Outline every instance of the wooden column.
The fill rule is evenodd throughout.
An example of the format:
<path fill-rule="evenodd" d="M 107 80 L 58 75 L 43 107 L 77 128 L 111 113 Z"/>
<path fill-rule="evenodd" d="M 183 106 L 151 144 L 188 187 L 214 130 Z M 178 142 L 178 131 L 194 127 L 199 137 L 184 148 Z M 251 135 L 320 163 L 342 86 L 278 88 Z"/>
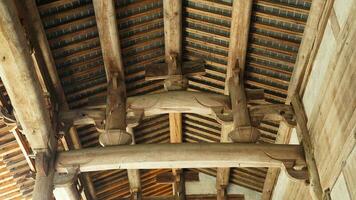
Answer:
<path fill-rule="evenodd" d="M 292 99 L 292 105 L 295 111 L 297 123 L 297 133 L 304 148 L 306 162 L 308 169 L 309 175 L 310 189 L 311 197 L 315 200 L 321 200 L 323 196 L 323 190 L 321 186 L 319 174 L 314 155 L 314 151 L 307 125 L 307 119 L 304 108 L 303 104 L 298 94 L 295 94 L 293 98 Z"/>
<path fill-rule="evenodd" d="M 128 180 L 129 180 L 131 196 L 132 200 L 134 200 L 141 199 L 142 197 L 140 177 L 140 170 L 138 169 L 129 169 L 127 170 L 128 176 Z M 133 128 L 129 127 L 126 128 L 127 132 L 131 134 L 133 139 L 132 141 L 132 145 L 134 145 L 135 144 Z"/>
<path fill-rule="evenodd" d="M 233 0 L 232 15 L 230 33 L 229 48 L 227 70 L 227 75 L 225 81 L 225 94 L 229 95 L 231 91 L 229 88 L 229 81 L 233 74 L 233 70 L 238 66 L 241 68 L 239 72 L 243 75 L 244 70 L 246 53 L 248 40 L 250 20 L 252 7 L 252 0 Z M 229 181 L 229 169 L 221 169 L 217 168 L 217 185 L 218 199 L 226 199 L 225 190 Z M 242 79 L 241 82 L 241 87 L 232 89 L 234 90 L 234 94 L 238 93 L 241 97 L 246 99 Z M 227 130 L 231 130 L 231 127 L 227 127 L 223 124 L 222 129 L 222 138 L 224 138 L 223 133 L 227 133 Z M 242 113 L 246 113 L 247 108 L 243 108 Z M 234 120 L 234 124 L 238 121 Z M 236 89 L 240 89 L 237 92 Z M 235 115 L 234 118 L 238 118 Z"/>
<path fill-rule="evenodd" d="M 54 193 L 53 191 L 56 200 L 78 200 L 80 199 L 80 195 L 76 187 L 76 183 L 77 177 L 76 173 L 69 173 L 67 174 L 55 174 L 54 179 Z"/>
<path fill-rule="evenodd" d="M 88 197 L 93 200 L 97 199 L 96 196 L 95 186 L 94 186 L 93 182 L 89 173 L 82 173 L 81 176 L 83 181 L 85 185 L 85 188 L 89 194 L 86 196 L 90 196 Z M 75 150 L 82 149 L 81 141 L 80 140 L 76 129 L 73 125 L 73 127 L 71 127 L 69 131 L 69 135 L 71 139 L 73 146 Z"/>
<path fill-rule="evenodd" d="M 16 116 L 22 127 L 32 149 L 36 154 L 36 169 L 37 170 L 36 179 L 33 195 L 33 199 L 46 200 L 52 198 L 53 180 L 54 169 L 53 164 L 54 158 L 53 154 L 56 149 L 56 145 L 55 132 L 50 120 L 49 112 L 46 108 L 46 105 L 38 79 L 35 73 L 35 70 L 30 53 L 30 49 L 21 23 L 17 15 L 17 11 L 13 1 L 10 0 L 0 1 L 0 41 L 1 45 L 0 52 L 0 75 L 7 91 L 13 106 L 16 112 Z"/>

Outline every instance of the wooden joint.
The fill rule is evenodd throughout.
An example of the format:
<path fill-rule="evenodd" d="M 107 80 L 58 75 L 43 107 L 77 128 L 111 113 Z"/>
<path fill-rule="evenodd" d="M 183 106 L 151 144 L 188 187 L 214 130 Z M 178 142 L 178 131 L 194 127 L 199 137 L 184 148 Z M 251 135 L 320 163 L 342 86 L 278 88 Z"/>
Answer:
<path fill-rule="evenodd" d="M 232 141 L 236 142 L 249 143 L 253 143 L 257 142 L 258 138 L 260 137 L 260 133 L 258 129 L 252 126 L 240 126 L 236 128 L 234 128 L 236 129 L 229 133 L 229 137 L 230 137 Z"/>
<path fill-rule="evenodd" d="M 45 152 L 37 152 L 35 156 L 35 160 L 36 172 L 39 176 L 44 177 L 48 176 L 49 159 L 48 158 Z"/>
<path fill-rule="evenodd" d="M 110 130 L 106 130 L 106 132 L 100 134 L 99 137 L 99 143 L 103 146 L 111 146 L 120 144 L 131 144 L 132 142 L 132 135 L 124 130 L 116 129 L 112 129 Z"/>

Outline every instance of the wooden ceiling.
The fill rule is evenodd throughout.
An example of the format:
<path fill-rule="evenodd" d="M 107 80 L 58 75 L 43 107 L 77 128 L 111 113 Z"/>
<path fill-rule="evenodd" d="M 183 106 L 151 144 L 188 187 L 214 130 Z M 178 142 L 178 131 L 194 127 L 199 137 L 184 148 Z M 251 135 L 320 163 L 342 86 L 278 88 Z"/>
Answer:
<path fill-rule="evenodd" d="M 91 0 L 36 0 L 38 10 L 60 81 L 64 91 L 66 101 L 71 109 L 86 106 L 89 98 L 106 96 L 107 83 L 93 4 Z M 252 10 L 245 69 L 245 87 L 249 89 L 264 88 L 266 103 L 285 103 L 290 79 L 293 71 L 312 0 L 254 0 Z M 214 92 L 223 94 L 225 90 L 225 82 L 228 60 L 232 9 L 232 0 L 185 0 L 183 6 L 183 60 L 204 59 L 206 63 L 206 75 L 199 77 L 189 77 L 189 90 Z M 163 0 L 115 0 L 121 49 L 124 65 L 127 96 L 163 92 L 163 81 L 145 81 L 145 66 L 159 62 L 164 62 L 165 52 L 163 13 Z M 214 118 L 193 114 L 183 114 L 182 120 L 183 128 L 183 142 L 220 142 L 221 126 Z M 116 199 L 130 196 L 130 189 L 125 169 L 90 173 L 98 199 Z M 136 143 L 168 143 L 170 139 L 168 114 L 145 119 L 134 130 Z M 233 168 L 230 177 L 230 182 L 259 192 L 263 191 L 267 168 Z M 10 148 L 19 149 L 9 131 L 0 136 L 1 148 L 0 169 L 2 178 L 6 178 L 11 169 L 21 171 L 23 166 L 19 164 L 12 168 L 7 163 L 12 156 L 22 164 L 26 164 L 24 158 L 19 155 L 20 151 L 8 152 L 2 149 Z M 156 184 L 154 176 L 165 170 L 146 170 L 141 173 L 141 179 L 144 195 L 151 196 L 172 195 L 172 185 Z M 99 146 L 98 139 L 99 134 L 94 127 L 89 125 L 76 128 L 83 148 Z M 263 121 L 258 128 L 262 134 L 259 143 L 275 143 L 279 122 Z M 7 182 L 25 197 L 31 191 L 32 183 L 27 184 L 23 192 L 24 186 Z M 212 176 L 216 176 L 216 169 L 192 169 Z M 2 90 L 2 97 L 6 99 L 6 91 Z"/>

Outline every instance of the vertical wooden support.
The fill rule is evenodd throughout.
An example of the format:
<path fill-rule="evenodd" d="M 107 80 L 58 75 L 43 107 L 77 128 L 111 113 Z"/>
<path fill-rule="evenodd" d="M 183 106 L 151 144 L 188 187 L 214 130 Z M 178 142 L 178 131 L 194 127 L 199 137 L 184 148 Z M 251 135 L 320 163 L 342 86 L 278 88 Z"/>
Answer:
<path fill-rule="evenodd" d="M 77 177 L 76 173 L 69 173 L 67 174 L 55 174 L 54 177 L 54 193 L 53 191 L 56 200 L 78 200 L 80 199 L 80 195 L 77 188 L 76 189 L 76 184 L 75 184 Z"/>
<path fill-rule="evenodd" d="M 164 84 L 166 90 L 176 90 L 185 89 L 187 86 L 187 80 L 183 76 L 181 67 L 182 59 L 181 61 L 182 55 L 182 0 L 171 0 L 169 1 L 163 1 L 164 17 L 165 50 L 165 61 L 168 65 L 168 72 L 169 78 L 166 79 Z M 171 143 L 182 143 L 182 113 L 169 113 L 170 131 L 170 139 Z M 173 174 L 176 175 L 176 181 L 173 185 L 173 191 L 177 196 L 179 200 L 185 200 L 184 185 L 184 177 L 180 175 L 183 173 L 180 169 L 172 169 Z"/>
<path fill-rule="evenodd" d="M 95 186 L 94 185 L 90 175 L 88 174 L 90 173 L 82 173 L 81 176 L 84 183 L 85 181 L 85 186 L 87 190 L 87 196 L 91 197 L 90 198 L 90 199 L 95 200 L 97 199 L 96 196 Z M 71 139 L 74 149 L 82 149 L 82 147 L 77 131 L 75 127 L 71 127 L 69 130 L 69 135 Z"/>
<path fill-rule="evenodd" d="M 122 144 L 131 144 L 131 136 L 126 131 L 126 91 L 124 75 L 124 69 L 121 52 L 119 36 L 117 26 L 115 3 L 113 0 L 104 1 L 98 0 L 94 0 L 93 2 L 100 40 L 105 69 L 108 83 L 106 116 L 105 133 L 102 133 L 99 137 L 100 143 L 104 146 Z"/>
<path fill-rule="evenodd" d="M 256 142 L 258 137 L 259 133 L 257 129 L 251 125 L 251 121 L 247 105 L 246 95 L 244 87 L 243 76 L 238 70 L 235 70 L 232 77 L 230 79 L 229 84 L 229 88 L 232 107 L 233 117 L 233 127 L 234 129 L 229 135 L 233 142 Z"/>
<path fill-rule="evenodd" d="M 128 180 L 129 180 L 131 196 L 133 200 L 137 200 L 142 198 L 141 188 L 140 175 L 140 170 L 138 169 L 129 169 L 127 170 L 128 176 Z M 133 128 L 129 127 L 126 128 L 126 129 L 128 133 L 130 133 L 132 136 L 132 145 L 134 145 L 135 144 Z"/>
<path fill-rule="evenodd" d="M 182 117 L 181 113 L 171 113 L 169 114 L 170 132 L 170 142 L 173 143 L 182 143 Z M 172 169 L 172 171 L 175 176 L 175 181 L 173 184 L 173 190 L 178 199 L 179 200 L 181 200 L 185 199 L 184 194 L 185 188 L 184 173 L 182 169 Z"/>
<path fill-rule="evenodd" d="M 246 53 L 248 40 L 250 21 L 251 14 L 252 8 L 252 0 L 234 0 L 233 2 L 231 26 L 230 30 L 229 51 L 228 55 L 227 74 L 225 81 L 225 94 L 229 95 L 231 91 L 229 88 L 229 81 L 233 74 L 233 70 L 238 66 L 241 68 L 239 73 L 243 74 L 244 69 L 245 65 Z M 218 193 L 223 192 L 222 188 L 226 188 L 229 181 L 229 169 L 221 169 L 217 168 L 217 189 Z M 218 199 L 224 199 L 226 195 L 224 194 L 217 194 Z M 226 132 L 224 125 L 222 126 L 222 138 L 225 137 L 223 133 Z M 234 93 L 240 93 L 240 91 L 236 91 L 237 88 L 234 88 Z M 244 87 L 243 91 L 241 95 L 245 95 Z M 241 86 L 243 87 L 243 82 Z"/>
<path fill-rule="evenodd" d="M 112 0 L 105 1 L 99 0 L 94 0 L 93 2 L 100 40 L 105 68 L 108 82 L 108 91 L 106 113 L 105 133 L 102 133 L 99 137 L 100 143 L 104 146 L 127 144 L 132 144 L 132 134 L 126 132 L 126 89 L 125 84 L 124 69 L 121 52 L 120 43 L 117 25 L 115 2 Z M 132 193 L 137 199 L 141 199 L 140 188 L 140 178 L 138 170 L 128 172 L 128 177 L 130 184 L 130 188 Z"/>
<path fill-rule="evenodd" d="M 303 104 L 299 96 L 299 94 L 295 94 L 292 99 L 292 105 L 295 112 L 297 124 L 297 131 L 298 137 L 299 137 L 304 148 L 305 156 L 306 161 L 309 174 L 310 190 L 311 195 L 313 199 L 314 200 L 321 200 L 323 195 L 323 191 L 321 186 L 319 174 L 314 155 L 314 151 L 307 126 L 307 119 L 304 108 Z"/>

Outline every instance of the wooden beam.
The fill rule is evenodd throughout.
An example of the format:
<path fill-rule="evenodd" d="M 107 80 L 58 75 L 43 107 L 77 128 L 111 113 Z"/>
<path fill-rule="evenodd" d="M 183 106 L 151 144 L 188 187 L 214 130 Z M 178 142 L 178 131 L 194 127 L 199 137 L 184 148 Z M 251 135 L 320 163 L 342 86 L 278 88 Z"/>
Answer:
<path fill-rule="evenodd" d="M 320 182 L 320 178 L 317 166 L 315 161 L 313 144 L 312 143 L 310 139 L 310 136 L 307 125 L 307 119 L 304 108 L 303 104 L 298 94 L 294 94 L 296 95 L 292 98 L 292 104 L 296 114 L 297 126 L 297 133 L 304 148 L 305 156 L 309 174 L 310 188 L 311 197 L 315 200 L 321 200 L 323 196 L 323 190 Z"/>
<path fill-rule="evenodd" d="M 231 99 L 233 118 L 233 126 L 234 130 L 229 133 L 230 138 L 235 142 L 256 142 L 259 136 L 259 132 L 256 128 L 252 126 L 251 122 L 250 115 L 247 105 L 247 101 L 245 93 L 243 78 L 242 79 L 243 74 L 236 70 L 233 75 L 230 79 L 229 84 L 229 90 Z"/>
<path fill-rule="evenodd" d="M 117 169 L 150 169 L 173 168 L 201 168 L 224 167 L 284 167 L 288 169 L 298 169 L 306 165 L 303 154 L 303 150 L 301 146 L 297 145 L 256 144 L 245 144 L 241 143 L 240 145 L 224 143 L 182 143 L 180 144 L 152 144 L 130 145 L 125 145 L 102 148 L 90 148 L 65 152 L 59 152 L 57 155 L 56 168 L 58 172 L 65 172 L 69 169 L 77 166 L 81 172 Z"/>
<path fill-rule="evenodd" d="M 99 135 L 99 142 L 104 146 L 118 145 L 123 144 L 131 144 L 133 135 L 126 132 L 127 123 L 126 122 L 126 96 L 125 77 L 119 38 L 116 15 L 115 2 L 112 0 L 105 1 L 99 0 L 94 0 L 93 2 L 96 19 L 104 63 L 108 84 L 108 91 L 106 111 L 105 132 Z M 132 194 L 138 195 L 139 200 L 141 195 L 140 187 L 140 177 L 138 171 L 128 171 L 128 177 Z"/>
<path fill-rule="evenodd" d="M 199 195 L 186 195 L 186 199 L 189 200 L 216 200 L 216 195 L 205 195 L 207 194 L 202 195 L 198 194 Z M 143 197 L 143 200 L 172 200 L 176 199 L 176 196 L 163 196 L 159 197 Z M 244 195 L 238 194 L 232 194 L 227 196 L 227 200 L 245 200 Z M 123 199 L 126 200 L 132 200 L 130 199 Z"/>
<path fill-rule="evenodd" d="M 0 42 L 2 46 L 0 49 L 0 75 L 11 101 L 13 106 L 16 111 L 16 116 L 21 125 L 33 151 L 36 152 L 36 156 L 43 153 L 49 159 L 43 163 L 49 166 L 49 172 L 44 175 L 37 172 L 33 195 L 33 199 L 43 200 L 50 199 L 52 195 L 52 191 L 54 168 L 52 167 L 54 159 L 53 154 L 56 150 L 56 146 L 55 131 L 50 118 L 38 79 L 35 73 L 34 67 L 30 53 L 31 52 L 22 26 L 17 14 L 16 5 L 10 0 L 0 1 Z M 46 167 L 36 162 L 36 171 Z"/>
<path fill-rule="evenodd" d="M 116 15 L 115 2 L 112 0 L 107 1 L 95 0 L 93 2 L 95 14 L 99 35 L 103 58 L 108 84 L 108 92 L 106 110 L 106 114 L 105 133 L 100 134 L 99 139 L 100 143 L 105 146 L 107 145 L 130 144 L 131 140 L 130 134 L 126 133 L 126 91 L 124 75 L 124 69 L 122 59 L 119 36 L 118 32 Z"/>
<path fill-rule="evenodd" d="M 165 61 L 168 66 L 168 77 L 165 81 L 164 85 L 166 90 L 176 90 L 185 89 L 188 83 L 187 79 L 183 77 L 182 62 L 182 0 L 171 0 L 169 1 L 163 1 L 163 10 L 165 42 Z M 182 143 L 182 113 L 169 113 L 170 137 L 170 143 Z M 172 169 L 173 174 L 176 176 L 176 180 L 173 184 L 173 192 L 179 200 L 185 200 L 185 183 L 183 175 L 183 170 L 177 169 Z"/>
<path fill-rule="evenodd" d="M 229 48 L 227 69 L 227 73 L 225 81 L 225 94 L 229 94 L 228 84 L 229 78 L 232 77 L 234 68 L 237 66 L 241 67 L 240 71 L 243 75 L 244 72 L 246 56 L 248 40 L 250 25 L 250 21 L 252 9 L 252 0 L 233 0 L 232 15 L 230 33 Z"/>
<path fill-rule="evenodd" d="M 137 123 L 137 120 L 145 116 L 147 117 L 161 114 L 178 113 L 192 113 L 204 115 L 209 115 L 216 118 L 220 123 L 233 121 L 231 105 L 228 96 L 212 93 L 185 91 L 170 91 L 166 92 L 130 97 L 127 100 L 127 124 Z M 99 102 L 95 101 L 85 108 L 68 111 L 62 111 L 59 117 L 64 122 L 75 120 L 73 123 L 77 125 L 101 123 L 105 118 L 105 113 L 103 110 L 106 104 L 101 101 Z M 265 120 L 279 121 L 281 120 L 289 122 L 292 126 L 294 123 L 294 113 L 291 106 L 282 104 L 275 104 L 273 105 L 258 105 L 248 107 L 249 112 L 251 119 L 256 121 Z"/>
<path fill-rule="evenodd" d="M 165 60 L 168 65 L 172 65 L 173 60 L 171 58 L 172 55 L 176 55 L 179 63 L 181 61 L 182 51 L 182 1 L 180 0 L 172 0 L 168 1 L 164 1 L 163 3 L 164 16 L 164 23 L 165 45 Z M 169 69 L 171 75 L 179 72 L 175 72 L 173 69 Z"/>
<path fill-rule="evenodd" d="M 141 183 L 141 179 L 140 170 L 138 169 L 128 169 L 127 171 L 129 183 L 130 185 L 130 189 L 132 200 L 137 200 L 142 198 L 141 188 L 142 190 Z M 136 144 L 134 138 L 135 140 L 133 129 L 128 127 L 126 128 L 127 132 L 131 134 L 133 139 L 132 141 L 132 145 Z"/>
<path fill-rule="evenodd" d="M 173 183 L 177 180 L 176 179 L 175 175 L 171 172 L 166 172 L 164 173 L 158 174 L 156 177 L 156 183 L 160 184 L 164 184 Z M 194 171 L 188 171 L 183 174 L 186 182 L 192 182 L 199 181 L 199 173 Z"/>
<path fill-rule="evenodd" d="M 243 74 L 244 70 L 249 32 L 250 20 L 252 8 L 252 0 L 234 0 L 232 7 L 232 15 L 230 31 L 229 47 L 228 58 L 227 69 L 225 81 L 225 94 L 229 94 L 229 81 L 233 74 L 233 70 L 238 66 L 241 68 L 239 73 Z M 225 194 L 225 190 L 229 181 L 230 169 L 217 169 L 217 183 L 218 199 L 226 199 Z M 222 133 L 226 132 L 225 128 L 226 127 L 222 126 Z M 244 88 L 241 95 L 245 95 Z"/>
<path fill-rule="evenodd" d="M 32 44 L 34 48 L 35 57 L 38 63 L 45 66 L 48 72 L 54 91 L 53 95 L 59 105 L 59 110 L 70 110 L 59 78 L 54 60 L 48 42 L 45 31 L 43 27 L 41 18 L 39 14 L 35 0 L 27 0 L 24 4 L 17 2 L 17 5 L 23 13 L 23 17 L 27 26 L 27 32 L 30 38 Z M 90 178 L 89 174 L 83 174 L 78 177 L 82 179 L 82 181 L 85 189 L 84 189 L 86 196 L 90 199 L 96 199 L 95 188 Z M 73 130 L 70 134 L 72 142 L 74 149 L 81 148 L 80 141 L 77 135 L 75 136 L 72 134 L 78 134 L 73 126 L 70 130 Z"/>

